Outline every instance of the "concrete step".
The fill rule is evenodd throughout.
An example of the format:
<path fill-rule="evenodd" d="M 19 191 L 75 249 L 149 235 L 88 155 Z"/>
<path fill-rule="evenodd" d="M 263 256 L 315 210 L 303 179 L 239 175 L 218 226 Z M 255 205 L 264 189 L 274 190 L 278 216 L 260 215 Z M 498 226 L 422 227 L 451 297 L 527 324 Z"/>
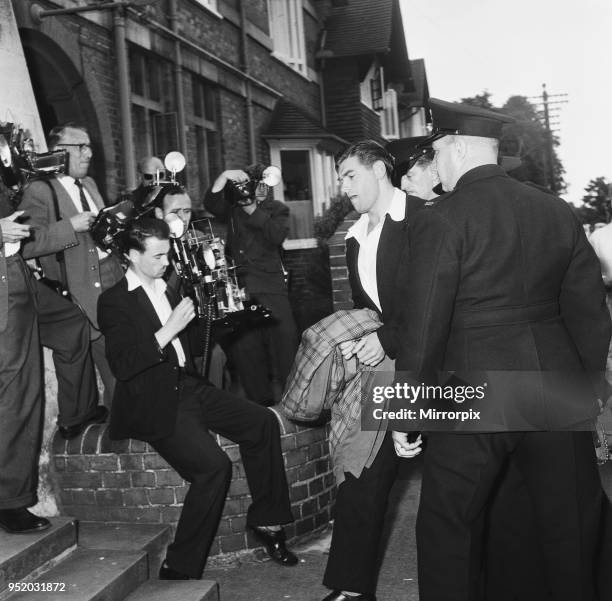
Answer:
<path fill-rule="evenodd" d="M 98 550 L 137 551 L 144 551 L 148 554 L 149 576 L 156 579 L 158 572 L 166 553 L 166 548 L 172 539 L 172 531 L 169 526 L 161 524 L 153 524 L 135 523 L 131 524 L 117 523 L 79 522 L 78 529 L 78 542 L 79 548 Z"/>
<path fill-rule="evenodd" d="M 147 579 L 147 555 L 143 552 L 108 551 L 77 549 L 73 554 L 32 582 L 21 583 L 32 590 L 13 593 L 7 597 L 7 601 L 80 601 L 121 601 Z M 51 587 L 57 590 L 46 590 Z"/>
<path fill-rule="evenodd" d="M 171 581 L 153 580 L 149 580 L 143 584 L 126 598 L 125 601 L 219 601 L 218 583 L 208 580 Z"/>
<path fill-rule="evenodd" d="M 43 569 L 75 549 L 77 534 L 75 521 L 71 518 L 56 517 L 50 520 L 52 524 L 51 528 L 36 534 L 9 534 L 0 529 L 0 599 L 6 596 L 9 583 L 19 582 L 32 573 Z"/>

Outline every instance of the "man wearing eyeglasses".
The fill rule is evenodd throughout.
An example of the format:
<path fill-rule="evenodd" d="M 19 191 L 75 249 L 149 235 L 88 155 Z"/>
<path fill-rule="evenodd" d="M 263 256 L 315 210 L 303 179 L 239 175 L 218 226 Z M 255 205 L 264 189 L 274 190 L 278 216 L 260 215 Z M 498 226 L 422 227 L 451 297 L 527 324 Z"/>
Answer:
<path fill-rule="evenodd" d="M 89 233 L 89 228 L 104 203 L 96 184 L 87 174 L 93 154 L 89 134 L 85 128 L 72 122 L 55 128 L 49 133 L 48 145 L 50 150 L 65 150 L 68 156 L 67 173 L 59 174 L 46 180 L 35 180 L 26 188 L 20 208 L 26 212 L 27 222 L 33 229 L 33 234 L 24 247 L 24 257 L 29 258 L 38 258 L 46 277 L 64 283 L 67 287 L 73 300 L 83 311 L 90 323 L 92 356 L 103 380 L 105 405 L 110 406 L 115 382 L 104 354 L 104 340 L 98 328 L 97 315 L 97 300 L 102 291 L 112 286 L 123 277 L 123 271 L 117 258 L 98 247 Z M 104 408 L 100 406 L 95 415 L 66 432 L 60 431 L 63 435 L 75 436 L 91 421 L 103 421 L 106 415 Z"/>

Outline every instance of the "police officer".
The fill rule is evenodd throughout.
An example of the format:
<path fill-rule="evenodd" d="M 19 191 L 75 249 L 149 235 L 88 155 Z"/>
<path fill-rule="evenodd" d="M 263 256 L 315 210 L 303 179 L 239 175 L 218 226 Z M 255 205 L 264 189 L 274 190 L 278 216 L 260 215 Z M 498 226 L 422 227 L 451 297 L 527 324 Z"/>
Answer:
<path fill-rule="evenodd" d="M 535 516 L 535 533 L 543 560 L 542 576 L 555 601 L 573 601 L 593 599 L 593 565 L 601 496 L 591 435 L 589 431 L 571 431 L 598 414 L 596 396 L 603 394 L 603 373 L 610 337 L 610 322 L 597 261 L 580 225 L 565 201 L 511 179 L 497 164 L 498 146 L 503 124 L 512 119 L 494 111 L 431 99 L 434 128 L 435 165 L 446 195 L 414 218 L 410 236 L 410 261 L 406 276 L 411 288 L 403 325 L 404 336 L 395 369 L 409 372 L 416 382 L 436 382 L 437 371 L 479 372 L 489 377 L 512 370 L 498 405 L 486 398 L 482 405 L 498 432 L 475 433 L 483 424 L 463 425 L 463 431 L 439 431 L 428 434 L 417 528 L 420 597 L 429 601 L 471 601 L 479 598 L 477 590 L 482 560 L 482 522 L 494 485 L 508 462 L 523 481 Z M 561 407 L 549 389 L 559 378 L 588 373 L 593 383 L 574 396 L 574 405 Z M 525 395 L 521 389 L 528 373 L 536 375 L 539 386 Z M 395 432 L 393 440 L 401 457 L 409 436 Z M 517 431 L 518 417 L 525 418 L 530 431 Z M 553 420 L 559 425 L 558 431 L 545 431 Z"/>

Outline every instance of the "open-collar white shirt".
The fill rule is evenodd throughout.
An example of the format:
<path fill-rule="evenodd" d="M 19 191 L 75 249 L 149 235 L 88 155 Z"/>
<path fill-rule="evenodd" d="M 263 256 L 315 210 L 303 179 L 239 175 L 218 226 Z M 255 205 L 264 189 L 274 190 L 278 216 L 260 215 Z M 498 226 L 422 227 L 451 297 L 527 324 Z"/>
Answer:
<path fill-rule="evenodd" d="M 378 291 L 376 272 L 377 252 L 383 225 L 387 214 L 395 221 L 404 220 L 406 208 L 406 194 L 395 187 L 393 196 L 387 210 L 377 225 L 368 233 L 369 217 L 367 213 L 362 214 L 355 224 L 348 229 L 345 239 L 353 237 L 359 244 L 358 258 L 357 262 L 358 272 L 362 287 L 378 308 L 382 312 Z"/>
<path fill-rule="evenodd" d="M 128 287 L 128 291 L 132 291 L 141 286 L 151 302 L 158 317 L 163 326 L 167 322 L 172 312 L 172 308 L 166 295 L 167 283 L 161 278 L 154 280 L 153 286 L 144 283 L 132 268 L 128 268 L 125 275 Z M 180 367 L 184 367 L 186 362 L 186 356 L 183 347 L 177 335 L 171 341 L 177 356 Z"/>

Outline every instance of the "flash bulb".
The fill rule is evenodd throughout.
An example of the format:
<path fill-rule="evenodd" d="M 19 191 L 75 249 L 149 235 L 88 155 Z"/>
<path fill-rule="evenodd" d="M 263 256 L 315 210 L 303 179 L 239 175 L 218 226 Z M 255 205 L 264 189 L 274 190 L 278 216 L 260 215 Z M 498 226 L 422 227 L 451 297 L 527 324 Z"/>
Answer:
<path fill-rule="evenodd" d="M 166 155 L 164 160 L 164 164 L 167 170 L 174 174 L 179 172 L 183 170 L 186 164 L 186 160 L 183 154 L 177 151 L 172 151 Z"/>
<path fill-rule="evenodd" d="M 164 220 L 168 225 L 170 229 L 170 236 L 173 238 L 178 239 L 182 237 L 185 232 L 184 222 L 174 213 L 168 213 L 164 218 Z"/>
<path fill-rule="evenodd" d="M 262 172 L 262 183 L 263 183 L 270 187 L 273 187 L 280 183 L 282 176 L 281 171 L 278 167 L 274 166 L 269 166 Z"/>

